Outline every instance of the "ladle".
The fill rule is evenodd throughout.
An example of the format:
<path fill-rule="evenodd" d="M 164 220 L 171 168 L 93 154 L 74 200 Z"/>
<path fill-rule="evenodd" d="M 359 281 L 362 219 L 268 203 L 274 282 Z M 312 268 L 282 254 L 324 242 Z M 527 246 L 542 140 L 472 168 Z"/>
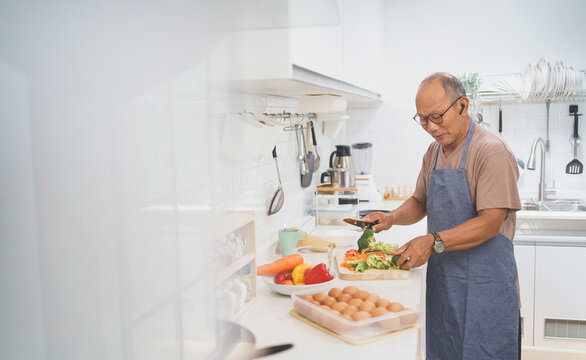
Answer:
<path fill-rule="evenodd" d="M 279 183 L 278 188 L 273 196 L 269 206 L 268 213 L 269 216 L 278 212 L 282 208 L 284 200 L 284 192 L 282 186 L 279 169 L 277 160 L 276 145 L 272 151 L 273 157 L 275 162 Z"/>

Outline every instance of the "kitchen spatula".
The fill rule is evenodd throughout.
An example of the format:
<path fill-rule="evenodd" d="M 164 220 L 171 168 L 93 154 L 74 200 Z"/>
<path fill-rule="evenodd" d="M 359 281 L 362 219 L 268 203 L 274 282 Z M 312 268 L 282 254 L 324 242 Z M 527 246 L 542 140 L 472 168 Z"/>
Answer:
<path fill-rule="evenodd" d="M 583 174 L 583 165 L 577 158 L 577 148 L 580 138 L 578 132 L 578 117 L 582 114 L 577 114 L 577 108 L 575 113 L 574 111 L 574 126 L 573 130 L 574 144 L 573 142 L 574 148 L 574 158 L 571 162 L 567 164 L 566 169 L 567 174 Z"/>

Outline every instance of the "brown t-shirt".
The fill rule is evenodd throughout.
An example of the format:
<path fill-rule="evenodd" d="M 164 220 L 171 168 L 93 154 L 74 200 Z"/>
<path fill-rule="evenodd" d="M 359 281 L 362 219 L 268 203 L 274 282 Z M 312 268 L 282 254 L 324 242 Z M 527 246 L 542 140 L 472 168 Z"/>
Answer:
<path fill-rule="evenodd" d="M 502 224 L 499 232 L 512 241 L 515 233 L 516 219 L 516 211 L 522 209 L 517 188 L 517 182 L 519 174 L 515 157 L 503 140 L 491 132 L 477 125 L 474 131 L 470 144 L 465 166 L 471 195 L 471 200 L 477 211 L 494 208 L 507 208 L 508 212 Z M 429 147 L 423 158 L 422 167 L 416 184 L 416 188 L 413 197 L 425 205 L 427 198 L 427 191 L 435 154 L 439 144 L 434 141 Z M 437 161 L 436 169 L 458 169 L 462 158 L 464 141 L 446 158 L 440 148 Z"/>

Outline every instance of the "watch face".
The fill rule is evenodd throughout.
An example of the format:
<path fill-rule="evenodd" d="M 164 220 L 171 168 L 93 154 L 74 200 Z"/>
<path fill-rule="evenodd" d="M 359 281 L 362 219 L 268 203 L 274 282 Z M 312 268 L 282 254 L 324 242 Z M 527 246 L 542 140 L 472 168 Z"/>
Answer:
<path fill-rule="evenodd" d="M 443 242 L 443 241 L 439 240 L 441 241 L 436 241 L 434 244 L 434 249 L 436 253 L 441 253 L 445 250 L 445 246 Z"/>

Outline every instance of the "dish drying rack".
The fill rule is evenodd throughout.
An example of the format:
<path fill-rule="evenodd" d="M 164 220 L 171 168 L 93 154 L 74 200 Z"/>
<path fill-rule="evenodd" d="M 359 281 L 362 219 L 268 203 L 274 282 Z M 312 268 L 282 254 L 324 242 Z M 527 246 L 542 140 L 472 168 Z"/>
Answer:
<path fill-rule="evenodd" d="M 497 74 L 491 75 L 479 75 L 483 84 L 478 92 L 478 98 L 481 103 L 490 104 L 496 104 L 506 102 L 513 102 L 542 103 L 546 101 L 555 102 L 559 102 L 586 101 L 586 79 L 584 78 L 586 70 L 580 70 L 575 73 L 583 78 L 579 82 L 570 87 L 564 87 L 557 79 L 549 80 L 556 82 L 552 84 L 548 83 L 538 85 L 539 88 L 534 88 L 532 85 L 526 84 L 526 81 L 533 81 L 533 79 L 527 79 L 524 73 Z"/>

